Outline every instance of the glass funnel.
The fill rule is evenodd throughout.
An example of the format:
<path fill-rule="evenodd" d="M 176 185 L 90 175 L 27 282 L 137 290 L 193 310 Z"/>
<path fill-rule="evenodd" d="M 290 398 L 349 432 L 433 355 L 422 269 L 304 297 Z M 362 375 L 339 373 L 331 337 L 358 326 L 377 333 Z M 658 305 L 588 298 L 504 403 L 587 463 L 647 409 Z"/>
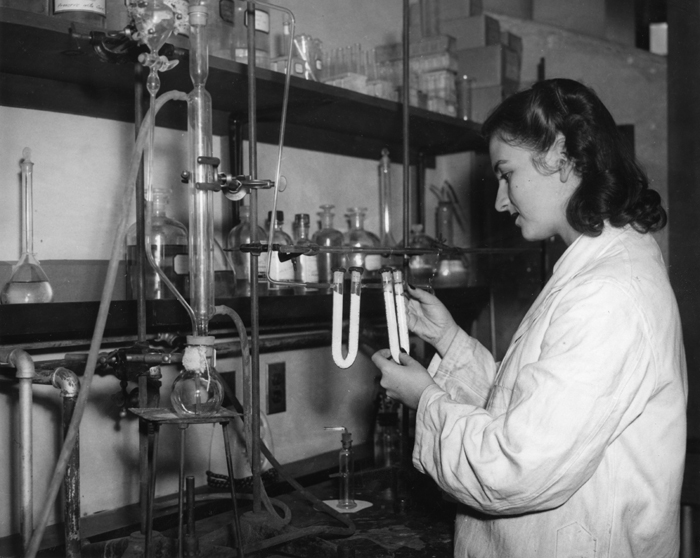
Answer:
<path fill-rule="evenodd" d="M 24 148 L 21 163 L 20 161 L 21 173 L 23 222 L 22 239 L 23 251 L 19 260 L 13 268 L 10 279 L 0 294 L 0 301 L 4 304 L 35 303 L 51 302 L 53 298 L 53 290 L 46 275 L 35 256 L 33 246 L 33 163 L 31 159 L 31 152 L 30 148 Z"/>

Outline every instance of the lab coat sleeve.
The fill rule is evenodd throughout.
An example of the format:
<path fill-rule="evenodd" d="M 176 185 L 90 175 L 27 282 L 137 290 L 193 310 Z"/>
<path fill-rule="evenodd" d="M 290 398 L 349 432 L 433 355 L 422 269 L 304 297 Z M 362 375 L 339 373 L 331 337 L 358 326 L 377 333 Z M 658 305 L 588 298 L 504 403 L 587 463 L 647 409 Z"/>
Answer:
<path fill-rule="evenodd" d="M 443 489 L 465 504 L 490 514 L 516 514 L 548 509 L 561 505 L 594 473 L 608 444 L 641 413 L 654 389 L 653 358 L 643 315 L 624 287 L 611 279 L 587 282 L 560 292 L 553 311 L 545 319 L 549 320 L 545 333 L 536 333 L 528 340 L 528 330 L 515 343 L 539 343 L 539 359 L 520 366 L 512 390 L 498 383 L 507 370 L 501 370 L 493 388 L 500 399 L 508 402 L 503 409 L 497 410 L 457 401 L 443 388 L 448 382 L 428 387 L 422 395 L 417 412 L 416 437 L 413 458 L 418 469 L 431 475 Z M 516 366 L 506 358 L 501 368 Z"/>
<path fill-rule="evenodd" d="M 437 354 L 431 362 L 428 369 L 437 385 L 454 401 L 481 406 L 485 405 L 488 395 L 494 379 L 497 366 L 490 352 L 477 341 L 460 329 L 442 359 Z"/>

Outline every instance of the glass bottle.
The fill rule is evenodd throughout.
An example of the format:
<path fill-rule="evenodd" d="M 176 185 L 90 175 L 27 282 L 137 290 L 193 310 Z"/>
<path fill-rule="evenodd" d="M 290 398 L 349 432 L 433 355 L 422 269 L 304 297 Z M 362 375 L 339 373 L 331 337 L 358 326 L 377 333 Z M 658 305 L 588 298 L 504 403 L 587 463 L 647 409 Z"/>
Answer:
<path fill-rule="evenodd" d="M 322 247 L 342 247 L 344 240 L 343 232 L 333 228 L 333 222 L 334 214 L 332 211 L 335 205 L 325 204 L 320 206 L 322 211 L 317 213 L 321 220 L 321 228 L 313 236 L 312 241 Z M 332 283 L 333 279 L 333 270 L 341 267 L 345 267 L 342 253 L 327 253 L 319 253 L 317 260 L 319 281 L 323 283 Z"/>
<path fill-rule="evenodd" d="M 233 59 L 238 62 L 248 64 L 248 48 L 247 37 L 248 21 L 247 2 L 243 0 L 221 1 L 222 16 L 226 21 L 228 17 L 224 15 L 224 6 L 233 13 L 231 17 L 234 28 L 234 36 Z M 270 68 L 270 15 L 267 8 L 260 6 L 255 8 L 255 67 Z"/>
<path fill-rule="evenodd" d="M 457 254 L 440 254 L 437 273 L 433 281 L 434 288 L 448 288 L 464 286 L 468 284 L 468 271 L 461 256 Z M 451 202 L 439 202 L 436 211 L 436 232 L 439 241 L 449 246 L 453 246 L 453 217 L 454 207 Z"/>
<path fill-rule="evenodd" d="M 24 148 L 20 162 L 22 191 L 21 196 L 23 218 L 22 241 L 22 253 L 18 262 L 13 266 L 11 277 L 0 294 L 0 303 L 5 304 L 32 303 L 44 303 L 53 301 L 53 290 L 46 275 L 35 256 L 33 248 L 33 163 L 31 159 L 31 152 L 30 148 Z"/>
<path fill-rule="evenodd" d="M 53 12 L 54 16 L 90 25 L 94 27 L 104 28 L 106 17 L 106 0 L 54 0 L 53 5 Z"/>
<path fill-rule="evenodd" d="M 298 257 L 295 269 L 295 280 L 299 282 L 310 283 L 318 283 L 318 267 L 316 254 L 311 255 L 302 255 Z M 296 246 L 307 246 L 311 244 L 309 237 L 310 219 L 309 214 L 296 214 L 293 226 L 294 241 Z M 304 290 L 317 290 L 303 287 Z"/>
<path fill-rule="evenodd" d="M 332 477 L 339 477 L 339 496 L 337 506 L 338 508 L 347 510 L 355 508 L 357 504 L 354 499 L 353 481 L 354 465 L 352 442 L 352 434 L 344 427 L 323 427 L 328 431 L 341 431 L 341 441 L 342 447 L 339 453 L 339 470 L 338 474 L 329 475 Z"/>
<path fill-rule="evenodd" d="M 349 247 L 376 248 L 380 247 L 380 241 L 378 237 L 372 233 L 364 229 L 364 221 L 367 209 L 360 207 L 348 208 L 349 229 L 344 236 L 344 245 Z M 370 278 L 378 278 L 382 263 L 380 254 L 368 254 L 360 252 L 349 252 L 347 263 L 348 267 L 362 267 L 366 270 L 364 276 Z"/>
<path fill-rule="evenodd" d="M 180 222 L 167 216 L 166 209 L 170 199 L 171 190 L 167 188 L 155 188 L 152 192 L 152 209 L 150 239 L 151 252 L 154 260 L 173 284 L 183 296 L 188 297 L 189 275 L 188 246 L 188 232 L 186 227 Z M 136 223 L 127 230 L 126 241 L 127 298 L 135 298 L 137 294 L 138 276 Z M 145 260 L 145 296 L 147 300 L 173 299 L 175 297 L 149 262 Z"/>
<path fill-rule="evenodd" d="M 438 257 L 437 252 L 410 256 L 409 262 L 409 269 L 408 282 L 416 287 L 430 287 L 432 279 L 437 272 L 438 268 Z M 419 249 L 435 249 L 435 240 L 424 233 L 422 224 L 414 224 L 411 228 L 411 235 L 408 248 Z"/>
<path fill-rule="evenodd" d="M 293 281 L 295 277 L 294 263 L 292 259 L 281 261 L 277 251 L 272 250 L 270 253 L 270 261 L 269 265 L 268 276 L 273 279 L 279 281 Z M 276 218 L 272 220 L 272 211 L 268 212 L 268 226 L 272 227 L 273 233 L 272 243 L 280 245 L 289 245 L 293 244 L 292 238 L 283 230 L 284 218 L 284 212 L 279 210 L 276 213 Z M 285 287 L 269 283 L 269 290 L 274 290 L 278 291 Z"/>
<path fill-rule="evenodd" d="M 240 205 L 239 212 L 240 223 L 232 228 L 227 238 L 227 247 L 231 250 L 230 254 L 234 269 L 236 283 L 235 294 L 239 296 L 250 296 L 250 267 L 251 257 L 250 253 L 240 251 L 240 246 L 244 244 L 250 244 L 257 241 L 264 243 L 267 241 L 265 230 L 258 225 L 256 238 L 253 238 L 250 220 L 250 206 L 246 206 Z M 259 265 L 265 261 L 265 255 L 259 259 Z"/>

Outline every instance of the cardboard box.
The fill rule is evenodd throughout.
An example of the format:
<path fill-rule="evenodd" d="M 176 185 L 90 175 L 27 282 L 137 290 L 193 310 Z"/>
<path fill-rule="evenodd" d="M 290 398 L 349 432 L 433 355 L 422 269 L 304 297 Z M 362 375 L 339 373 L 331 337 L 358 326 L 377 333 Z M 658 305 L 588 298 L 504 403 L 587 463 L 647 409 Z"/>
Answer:
<path fill-rule="evenodd" d="M 439 17 L 441 21 L 449 21 L 455 19 L 483 14 L 483 0 L 439 0 L 438 3 Z"/>
<path fill-rule="evenodd" d="M 521 56 L 515 51 L 504 45 L 498 44 L 477 48 L 459 50 L 455 52 L 458 60 L 458 67 L 460 75 L 466 75 L 473 79 L 475 87 L 482 87 L 506 84 L 508 82 L 517 84 L 520 80 Z"/>
<path fill-rule="evenodd" d="M 479 16 L 464 17 L 441 21 L 440 26 L 440 33 L 454 38 L 454 49 L 459 50 L 501 44 L 501 32 L 499 20 L 486 15 L 477 15 Z"/>
<path fill-rule="evenodd" d="M 471 108 L 468 112 L 469 116 L 468 120 L 480 123 L 484 122 L 492 110 L 502 102 L 507 97 L 518 90 L 511 84 L 507 85 L 497 85 L 482 87 L 473 87 L 471 91 Z"/>
<path fill-rule="evenodd" d="M 515 51 L 522 57 L 523 51 L 523 42 L 521 37 L 514 34 L 508 31 L 501 31 L 501 43 Z"/>

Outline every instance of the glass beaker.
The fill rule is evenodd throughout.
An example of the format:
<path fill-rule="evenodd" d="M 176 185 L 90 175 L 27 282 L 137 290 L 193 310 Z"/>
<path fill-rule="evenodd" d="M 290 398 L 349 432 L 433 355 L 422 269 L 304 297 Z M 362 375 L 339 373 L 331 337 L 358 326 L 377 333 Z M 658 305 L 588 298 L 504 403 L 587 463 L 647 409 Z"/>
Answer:
<path fill-rule="evenodd" d="M 318 283 L 318 263 L 316 254 L 304 255 L 303 253 L 297 260 L 295 271 L 295 279 L 297 282 L 310 283 Z M 308 214 L 296 214 L 293 226 L 294 241 L 296 246 L 309 246 L 311 243 L 309 236 L 310 218 Z M 315 288 L 301 287 L 301 293 L 310 290 L 316 290 Z"/>
<path fill-rule="evenodd" d="M 167 216 L 166 209 L 169 203 L 171 190 L 167 188 L 155 188 L 152 192 L 152 210 L 150 240 L 151 253 L 155 262 L 183 296 L 188 297 L 189 272 L 188 257 L 188 231 L 184 224 Z M 136 223 L 127 230 L 126 242 L 127 298 L 135 298 L 138 291 L 137 242 Z M 144 261 L 145 269 L 145 295 L 147 300 L 174 299 L 175 295 L 170 291 L 156 271 L 148 262 Z"/>
<path fill-rule="evenodd" d="M 441 254 L 439 258 L 437 274 L 433 281 L 434 288 L 448 288 L 466 286 L 469 281 L 468 270 L 462 257 L 458 254 Z M 454 207 L 452 202 L 440 201 L 436 209 L 436 231 L 439 241 L 448 246 L 453 246 L 453 227 Z"/>
<path fill-rule="evenodd" d="M 335 205 L 325 204 L 320 206 L 322 211 L 317 213 L 321 220 L 321 228 L 313 236 L 312 241 L 322 247 L 342 247 L 344 240 L 344 236 L 342 232 L 332 227 L 334 215 L 332 211 Z M 319 281 L 323 283 L 333 283 L 333 270 L 341 267 L 345 267 L 343 255 L 339 253 L 327 253 L 320 253 L 317 260 Z"/>
<path fill-rule="evenodd" d="M 227 239 L 227 243 L 228 247 L 231 251 L 231 258 L 234 269 L 236 284 L 235 294 L 239 296 L 250 296 L 250 276 L 251 254 L 240 250 L 240 246 L 244 244 L 251 244 L 255 242 L 266 242 L 267 238 L 264 229 L 258 225 L 257 230 L 257 234 L 253 237 L 250 221 L 250 206 L 246 206 L 240 205 L 239 212 L 240 223 L 231 229 Z M 260 258 L 259 264 L 264 263 L 266 257 Z"/>
<path fill-rule="evenodd" d="M 279 253 L 270 247 L 270 260 L 268 272 L 268 277 L 277 281 L 293 281 L 295 277 L 294 263 L 291 259 L 283 261 L 279 258 Z M 284 219 L 284 215 L 283 211 L 277 210 L 275 219 L 272 219 L 272 211 L 268 212 L 268 224 L 273 230 L 273 236 L 272 243 L 280 245 L 289 245 L 293 244 L 292 238 L 283 230 Z M 284 287 L 270 282 L 267 290 L 278 291 Z"/>
<path fill-rule="evenodd" d="M 0 294 L 0 301 L 4 304 L 35 303 L 44 303 L 53 301 L 53 290 L 46 275 L 35 256 L 33 248 L 33 163 L 31 159 L 31 152 L 30 148 L 24 148 L 22 155 L 22 159 L 20 163 L 22 188 L 21 197 L 23 219 L 22 240 L 22 253 L 18 262 L 13 266 L 11 277 Z"/>
<path fill-rule="evenodd" d="M 430 287 L 432 279 L 438 271 L 438 256 L 436 252 L 410 256 L 409 267 L 408 282 L 416 287 Z M 414 224 L 411 228 L 411 236 L 408 248 L 429 250 L 435 248 L 435 240 L 423 232 L 423 225 L 419 224 Z"/>

